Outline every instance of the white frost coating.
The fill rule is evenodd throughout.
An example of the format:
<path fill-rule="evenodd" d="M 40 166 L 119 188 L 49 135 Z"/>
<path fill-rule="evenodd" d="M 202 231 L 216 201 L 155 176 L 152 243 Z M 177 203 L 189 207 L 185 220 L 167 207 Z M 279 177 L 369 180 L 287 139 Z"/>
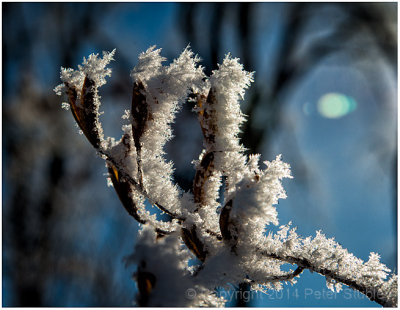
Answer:
<path fill-rule="evenodd" d="M 253 73 L 246 72 L 240 63 L 238 58 L 232 58 L 229 53 L 223 61 L 213 73 L 210 78 L 211 87 L 215 89 L 217 104 L 213 105 L 218 123 L 217 133 L 214 145 L 211 147 L 216 151 L 215 156 L 215 162 L 216 170 L 220 171 L 228 177 L 227 182 L 230 184 L 235 184 L 241 180 L 246 158 L 243 154 L 245 149 L 240 143 L 238 136 L 240 132 L 240 127 L 245 120 L 245 118 L 240 108 L 239 100 L 244 98 L 245 91 L 253 81 Z"/>
<path fill-rule="evenodd" d="M 254 72 L 248 72 L 244 70 L 243 65 L 239 63 L 239 58 L 232 58 L 229 52 L 225 57 L 223 61 L 222 65 L 218 65 L 218 70 L 214 70 L 210 79 L 211 86 L 217 87 L 220 92 L 223 93 L 224 98 L 229 102 L 236 113 L 240 114 L 240 107 L 235 106 L 235 104 L 239 98 L 244 99 L 245 91 L 250 85 L 254 80 L 253 78 Z"/>
<path fill-rule="evenodd" d="M 276 209 L 273 205 L 277 204 L 279 199 L 286 199 L 286 194 L 281 183 L 281 178 L 291 178 L 289 164 L 281 162 L 281 157 L 279 154 L 273 162 L 264 162 L 267 167 L 265 170 L 259 171 L 258 168 L 252 167 L 253 163 L 249 163 L 248 173 L 244 179 L 239 184 L 236 190 L 235 205 L 239 206 L 234 208 L 234 209 L 238 217 L 255 218 L 262 218 L 262 221 L 267 225 L 272 222 L 274 225 L 278 225 L 277 214 Z"/>
<path fill-rule="evenodd" d="M 107 52 L 103 51 L 103 57 L 99 59 L 99 54 L 92 54 L 86 59 L 84 56 L 82 65 L 78 65 L 78 71 L 70 68 L 65 68 L 61 67 L 60 77 L 63 83 L 57 86 L 54 90 L 58 95 L 62 95 L 62 94 L 65 89 L 64 83 L 67 83 L 74 87 L 76 87 L 79 95 L 82 88 L 85 77 L 86 75 L 96 83 L 96 87 L 100 87 L 107 83 L 104 77 L 111 76 L 111 69 L 106 67 L 113 59 L 116 49 L 111 52 Z"/>
<path fill-rule="evenodd" d="M 263 243 L 263 248 L 264 254 L 279 256 L 283 262 L 307 264 L 309 269 L 326 275 L 328 288 L 339 292 L 342 288 L 342 283 L 348 285 L 353 288 L 362 287 L 361 291 L 368 296 L 376 296 L 382 298 L 388 306 L 397 304 L 397 277 L 393 274 L 390 279 L 386 280 L 390 270 L 383 264 L 379 260 L 379 255 L 375 253 L 371 253 L 368 261 L 364 263 L 361 259 L 357 258 L 345 249 L 332 238 L 327 238 L 319 230 L 314 238 L 309 237 L 304 239 L 298 236 L 294 228 L 290 229 L 290 225 L 281 226 L 281 230 L 276 234 L 269 234 Z"/>
<path fill-rule="evenodd" d="M 173 164 L 165 161 L 163 148 L 166 142 L 172 138 L 172 132 L 171 125 L 174 121 L 175 115 L 186 98 L 190 90 L 200 88 L 204 77 L 203 68 L 198 66 L 199 58 L 194 55 L 192 51 L 188 48 L 183 51 L 179 58 L 175 60 L 168 66 L 162 66 L 162 62 L 166 59 L 160 56 L 161 49 L 155 50 L 155 47 L 151 47 L 144 53 L 139 56 L 139 62 L 133 70 L 131 75 L 135 82 L 139 81 L 144 83 L 146 99 L 151 118 L 146 124 L 146 130 L 141 138 L 142 152 L 142 166 L 144 178 L 143 183 L 148 192 L 152 194 L 152 198 L 160 204 L 168 206 L 169 210 L 175 212 L 181 212 L 179 199 L 180 191 L 178 187 L 172 183 Z"/>
<path fill-rule="evenodd" d="M 175 231 L 177 227 L 177 223 L 175 219 L 169 222 L 165 222 L 160 220 L 157 220 L 157 218 L 156 214 L 151 214 L 145 207 L 145 200 L 143 196 L 137 191 L 133 190 L 131 194 L 131 198 L 136 202 L 136 205 L 138 209 L 138 213 L 140 217 L 141 218 L 152 227 L 153 231 L 155 227 L 159 228 L 164 231 L 169 232 Z"/>
<path fill-rule="evenodd" d="M 249 73 L 245 71 L 240 63 L 238 58 L 233 58 L 228 54 L 221 65 L 218 65 L 218 70 L 214 70 L 210 78 L 201 89 L 208 89 L 203 95 L 207 97 L 210 87 L 212 92 L 210 92 L 211 102 L 204 100 L 201 107 L 197 106 L 197 111 L 205 111 L 211 116 L 210 119 L 201 121 L 203 129 L 215 137 L 208 141 L 204 141 L 205 148 L 200 156 L 198 161 L 194 162 L 196 170 L 204 170 L 201 166 L 201 161 L 207 153 L 213 152 L 213 158 L 212 175 L 205 180 L 204 185 L 204 193 L 202 201 L 202 205 L 199 211 L 203 220 L 202 227 L 205 230 L 219 231 L 219 224 L 217 210 L 221 207 L 217 201 L 219 194 L 219 190 L 222 185 L 221 179 L 222 175 L 226 177 L 225 185 L 227 185 L 225 195 L 230 194 L 243 175 L 243 169 L 246 162 L 246 157 L 244 154 L 245 148 L 240 144 L 238 136 L 240 132 L 240 126 L 246 120 L 240 109 L 239 100 L 244 98 L 245 89 L 248 88 L 253 80 L 253 73 Z M 214 252 L 213 243 L 208 242 L 210 251 Z M 207 238 L 206 234 L 202 237 Z"/>
<path fill-rule="evenodd" d="M 277 156 L 275 160 L 271 162 L 263 162 L 268 167 L 264 170 L 258 169 L 258 154 L 250 157 L 244 170 L 243 178 L 236 187 L 235 194 L 227 198 L 233 200 L 231 215 L 232 220 L 236 222 L 236 228 L 241 237 L 238 242 L 246 248 L 242 251 L 248 251 L 258 245 L 262 241 L 266 225 L 273 224 L 278 226 L 278 214 L 275 206 L 279 199 L 286 199 L 286 194 L 281 183 L 282 178 L 291 178 L 290 167 L 288 164 L 281 161 L 281 155 Z"/>
<path fill-rule="evenodd" d="M 138 272 L 150 272 L 155 276 L 156 284 L 151 293 L 151 298 L 146 306 L 155 307 L 165 306 L 170 307 L 220 307 L 224 305 L 225 301 L 214 294 L 213 289 L 209 290 L 202 285 L 199 285 L 187 266 L 190 258 L 190 253 L 182 245 L 179 234 L 172 234 L 164 238 L 157 240 L 153 229 L 145 225 L 140 233 L 134 254 L 130 257 L 129 262 L 142 266 Z M 143 267 L 143 261 L 146 266 Z"/>
<path fill-rule="evenodd" d="M 82 88 L 84 84 L 85 78 L 91 79 L 94 83 L 92 91 L 93 93 L 93 111 L 96 117 L 92 130 L 97 133 L 100 143 L 98 147 L 102 148 L 104 145 L 104 141 L 103 130 L 98 118 L 99 118 L 100 114 L 99 110 L 101 102 L 98 93 L 98 88 L 106 84 L 106 77 L 111 75 L 111 69 L 106 67 L 113 59 L 115 53 L 115 49 L 111 52 L 103 52 L 103 56 L 102 58 L 97 54 L 91 54 L 87 60 L 84 56 L 82 65 L 78 65 L 78 70 L 62 68 L 61 69 L 60 77 L 63 83 L 54 88 L 57 95 L 61 95 L 68 90 L 68 88 L 76 90 L 77 98 L 76 105 L 82 108 L 81 104 Z M 63 102 L 61 106 L 65 109 L 72 104 Z"/>
<path fill-rule="evenodd" d="M 105 67 L 114 59 L 113 57 L 115 53 L 116 49 L 111 52 L 103 52 L 103 56 L 101 59 L 98 54 L 91 54 L 88 59 L 84 58 L 83 64 L 78 66 L 79 70 L 91 79 L 95 81 L 98 88 L 106 84 L 105 76 L 111 76 L 111 69 Z"/>
<path fill-rule="evenodd" d="M 145 51 L 147 52 L 142 52 L 139 56 L 139 62 L 131 72 L 131 76 L 135 82 L 135 80 L 140 80 L 144 82 L 159 74 L 162 68 L 162 63 L 167 60 L 160 55 L 162 49 L 156 49 L 155 50 L 156 46 L 152 46 Z"/>
<path fill-rule="evenodd" d="M 153 46 L 139 56 L 139 61 L 131 74 L 134 82 L 142 83 L 147 112 L 143 133 L 140 137 L 140 152 L 136 149 L 132 131 L 134 119 L 130 110 L 126 110 L 123 119 L 128 123 L 122 126 L 123 136 L 119 141 L 109 138 L 101 143 L 103 154 L 107 154 L 108 165 L 115 163 L 125 176 L 121 176 L 121 182 L 128 181 L 128 175 L 134 182 L 128 196 L 135 204 L 138 217 L 145 223 L 130 262 L 139 265 L 138 274 L 146 273 L 151 275 L 153 283 L 145 282 L 144 288 L 149 288 L 147 306 L 223 306 L 225 301 L 214 293 L 216 287 L 228 288 L 247 281 L 255 291 L 281 290 L 283 283 L 293 283 L 304 268 L 325 276 L 328 289 L 339 291 L 346 285 L 365 294 L 383 306 L 397 306 L 397 277 L 394 273 L 388 278 L 390 270 L 380 262 L 379 254 L 371 253 L 368 261 L 364 262 L 340 246 L 333 238 L 327 239 L 319 230 L 314 237 L 301 238 L 290 224 L 282 226 L 278 232 L 265 234 L 267 225 L 278 225 L 278 214 L 275 206 L 279 199 L 287 198 L 281 182 L 283 178 L 291 178 L 289 164 L 282 162 L 280 154 L 272 162 L 265 161 L 265 169 L 259 168 L 260 154 L 245 156 L 245 149 L 239 140 L 240 127 L 245 120 L 239 103 L 253 79 L 253 73 L 246 72 L 237 59 L 228 55 L 207 80 L 198 59 L 187 47 L 179 57 L 166 67 L 161 64 L 166 60 L 160 55 L 161 51 Z M 173 163 L 165 160 L 163 147 L 172 136 L 171 126 L 181 105 L 187 98 L 190 91 L 197 96 L 197 110 L 205 138 L 203 152 L 194 163 L 198 178 L 192 193 L 183 193 L 179 187 L 172 182 Z M 105 84 L 105 77 L 111 75 L 111 70 L 106 67 L 113 58 L 114 52 L 104 53 L 102 59 L 96 54 L 90 55 L 77 70 L 61 68 L 61 84 L 54 89 L 59 95 L 67 89 L 65 83 L 76 89 L 78 100 L 86 76 L 95 82 L 95 103 L 97 116 L 100 103 L 97 88 Z M 161 222 L 145 208 L 146 201 L 155 204 L 160 204 L 174 216 L 180 216 L 169 222 Z M 226 177 L 223 203 L 218 202 L 222 176 Z M 293 264 L 292 271 L 284 271 L 280 268 L 285 264 Z M 199 264 L 189 267 L 188 260 L 197 257 Z M 140 169 L 143 177 L 143 187 L 139 184 Z M 98 132 L 102 133 L 100 125 L 97 121 Z"/>

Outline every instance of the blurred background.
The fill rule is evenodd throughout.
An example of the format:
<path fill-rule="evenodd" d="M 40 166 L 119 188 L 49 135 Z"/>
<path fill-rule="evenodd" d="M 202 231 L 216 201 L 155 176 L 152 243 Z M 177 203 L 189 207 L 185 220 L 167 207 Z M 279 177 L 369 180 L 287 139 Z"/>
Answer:
<path fill-rule="evenodd" d="M 170 62 L 188 45 L 201 56 L 207 73 L 211 72 L 228 52 L 240 58 L 246 70 L 255 72 L 255 81 L 241 106 L 248 117 L 242 139 L 250 153 L 262 153 L 262 160 L 272 160 L 279 153 L 292 167 L 294 179 L 283 181 L 289 197 L 277 206 L 281 225 L 292 221 L 302 236 L 314 235 L 316 230 L 321 230 L 359 258 L 367 260 L 371 251 L 380 253 L 383 264 L 397 272 L 397 3 L 35 3 L 3 3 L 2 8 L 3 49 L 2 110 L 2 305 L 8 306 L 132 306 L 137 289 L 131 277 L 135 267 L 125 267 L 124 258 L 133 251 L 138 226 L 122 207 L 113 189 L 106 186 L 105 165 L 78 130 L 70 113 L 61 109 L 61 100 L 52 90 L 59 82 L 60 66 L 76 68 L 89 53 L 117 48 L 112 76 L 101 90 L 105 135 L 120 138 L 123 111 L 130 107 L 132 83 L 129 73 L 137 61 L 137 55 L 153 44 L 163 48 L 163 54 Z M 295 286 L 285 286 L 281 293 L 252 294 L 251 299 L 235 297 L 234 290 L 228 294 L 230 306 L 378 306 L 365 297 L 348 289 L 339 294 L 329 294 L 323 277 L 305 271 Z M 185 190 L 190 190 L 194 173 L 190 160 L 198 158 L 202 144 L 201 132 L 190 106 L 186 105 L 178 116 L 175 126 L 175 138 L 167 146 L 168 157 L 176 163 L 175 181 Z M 238 290 L 246 290 L 246 285 L 240 285 Z"/>

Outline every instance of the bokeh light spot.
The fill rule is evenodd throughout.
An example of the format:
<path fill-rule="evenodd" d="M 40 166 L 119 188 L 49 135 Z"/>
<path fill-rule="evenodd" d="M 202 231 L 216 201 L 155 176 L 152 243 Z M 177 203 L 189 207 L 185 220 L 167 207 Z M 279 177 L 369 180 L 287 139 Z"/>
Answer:
<path fill-rule="evenodd" d="M 338 93 L 327 93 L 321 97 L 318 101 L 317 106 L 318 111 L 323 117 L 330 118 L 339 118 L 344 116 L 354 111 L 357 107 L 357 102 L 352 98 L 348 96 Z"/>

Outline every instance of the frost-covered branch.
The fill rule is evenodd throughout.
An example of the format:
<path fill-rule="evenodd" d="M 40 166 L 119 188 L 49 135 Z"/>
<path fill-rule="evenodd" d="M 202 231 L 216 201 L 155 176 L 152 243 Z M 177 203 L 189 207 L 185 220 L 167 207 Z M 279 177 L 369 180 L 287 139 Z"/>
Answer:
<path fill-rule="evenodd" d="M 325 276 L 330 289 L 340 291 L 342 284 L 364 293 L 372 300 L 384 306 L 397 306 L 397 275 L 387 278 L 390 270 L 379 261 L 379 254 L 372 253 L 366 263 L 350 254 L 332 239 L 328 239 L 320 232 L 313 238 L 301 238 L 288 226 L 281 226 L 279 232 L 266 234 L 267 225 L 278 225 L 277 202 L 287 197 L 281 182 L 283 178 L 291 178 L 290 166 L 282 161 L 279 154 L 273 161 L 264 161 L 263 168 L 259 166 L 261 154 L 246 156 L 244 147 L 239 140 L 240 126 L 246 121 L 239 104 L 253 79 L 253 74 L 244 70 L 238 59 L 228 54 L 218 68 L 208 78 L 199 64 L 200 59 L 187 47 L 178 58 L 168 65 L 162 65 L 165 60 L 160 54 L 162 50 L 152 47 L 139 55 L 139 61 L 132 71 L 133 86 L 131 107 L 122 117 L 126 122 L 122 127 L 122 137 L 117 141 L 113 138 L 105 138 L 99 118 L 100 100 L 98 89 L 106 83 L 105 77 L 112 75 L 107 67 L 116 52 L 104 52 L 102 58 L 92 53 L 77 70 L 61 68 L 61 84 L 54 89 L 58 95 L 65 93 L 68 100 L 63 106 L 70 109 L 79 128 L 106 163 L 109 179 L 128 214 L 142 225 L 135 251 L 128 261 L 137 264 L 136 280 L 139 292 L 137 300 L 140 306 L 223 306 L 226 300 L 216 295 L 215 288 L 246 282 L 255 290 L 281 289 L 284 282 L 293 284 L 305 268 Z M 179 109 L 186 102 L 194 104 L 203 136 L 203 149 L 198 159 L 193 161 L 195 172 L 192 191 L 184 192 L 173 180 L 174 163 L 165 160 L 164 146 L 172 137 L 172 124 Z M 146 209 L 146 204 L 152 204 L 171 217 L 171 221 L 161 221 Z M 296 265 L 296 269 L 289 271 L 281 270 L 284 264 Z M 219 197 L 222 190 L 224 199 Z"/>
<path fill-rule="evenodd" d="M 375 253 L 371 253 L 368 261 L 364 263 L 361 259 L 357 258 L 332 239 L 327 239 L 319 230 L 314 238 L 309 237 L 304 239 L 299 237 L 296 233 L 294 229 L 289 230 L 289 226 L 282 226 L 278 234 L 273 235 L 271 234 L 266 237 L 264 247 L 258 249 L 259 254 L 266 257 L 297 265 L 302 268 L 318 273 L 326 277 L 327 285 L 331 290 L 341 291 L 343 284 L 364 294 L 371 300 L 387 307 L 393 307 L 397 306 L 397 276 L 394 274 L 387 280 L 389 269 L 379 261 L 379 255 Z"/>
<path fill-rule="evenodd" d="M 340 291 L 337 287 L 342 284 L 346 285 L 351 288 L 360 292 L 368 297 L 372 301 L 374 301 L 385 307 L 397 307 L 397 290 L 398 286 L 397 281 L 397 276 L 393 274 L 391 278 L 387 281 L 382 281 L 369 286 L 359 279 L 355 280 L 350 277 L 345 277 L 339 274 L 335 270 L 315 266 L 309 261 L 305 259 L 288 256 L 280 256 L 270 253 L 263 252 L 262 254 L 268 257 L 292 264 L 296 264 L 299 266 L 297 270 L 309 269 L 310 271 L 319 273 L 327 278 L 327 285 L 330 287 L 336 287 L 338 291 Z"/>

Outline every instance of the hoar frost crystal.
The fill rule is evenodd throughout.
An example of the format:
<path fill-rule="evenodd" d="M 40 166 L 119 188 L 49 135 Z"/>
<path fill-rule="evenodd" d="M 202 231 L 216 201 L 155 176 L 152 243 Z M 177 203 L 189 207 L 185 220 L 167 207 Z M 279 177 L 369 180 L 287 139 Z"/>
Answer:
<path fill-rule="evenodd" d="M 315 237 L 300 238 L 290 224 L 282 226 L 277 233 L 266 232 L 266 225 L 278 225 L 276 206 L 278 199 L 287 197 L 280 181 L 284 178 L 291 178 L 289 165 L 283 162 L 280 155 L 270 162 L 266 161 L 259 167 L 260 154 L 247 156 L 238 136 L 245 117 L 241 112 L 239 103 L 253 79 L 253 73 L 246 72 L 238 59 L 228 55 L 209 78 L 198 64 L 200 60 L 188 47 L 168 66 L 162 65 L 166 59 L 160 55 L 161 49 L 150 48 L 140 55 L 138 63 L 132 71 L 133 87 L 132 104 L 123 117 L 128 123 L 122 126 L 123 135 L 119 141 L 104 136 L 99 117 L 100 99 L 98 88 L 106 83 L 106 77 L 111 75 L 111 69 L 107 68 L 115 53 L 91 54 L 77 70 L 61 68 L 61 84 L 54 89 L 58 95 L 66 94 L 69 102 L 62 105 L 69 108 L 81 130 L 106 163 L 109 174 L 109 181 L 114 187 L 126 211 L 142 225 L 134 252 L 129 259 L 139 267 L 135 275 L 139 292 L 137 300 L 139 306 L 224 306 L 225 300 L 214 293 L 217 287 L 227 288 L 247 281 L 254 290 L 263 291 L 271 289 L 280 290 L 283 282 L 293 284 L 305 268 L 325 276 L 328 288 L 340 292 L 343 284 L 359 291 L 383 306 L 397 306 L 397 275 L 388 276 L 389 269 L 379 261 L 379 254 L 371 253 L 367 263 L 355 257 L 332 239 L 328 239 L 319 231 Z M 193 163 L 196 171 L 191 192 L 184 192 L 172 181 L 173 163 L 166 161 L 164 154 L 164 144 L 172 138 L 171 124 L 180 108 L 186 101 L 193 102 L 204 138 L 203 151 Z M 146 209 L 146 203 L 154 205 L 172 217 L 170 222 L 160 221 Z M 296 265 L 295 269 L 288 272 L 281 269 L 284 264 Z M 221 185 L 224 190 L 224 203 L 218 203 Z M 194 258 L 198 259 L 198 264 L 188 264 Z"/>

